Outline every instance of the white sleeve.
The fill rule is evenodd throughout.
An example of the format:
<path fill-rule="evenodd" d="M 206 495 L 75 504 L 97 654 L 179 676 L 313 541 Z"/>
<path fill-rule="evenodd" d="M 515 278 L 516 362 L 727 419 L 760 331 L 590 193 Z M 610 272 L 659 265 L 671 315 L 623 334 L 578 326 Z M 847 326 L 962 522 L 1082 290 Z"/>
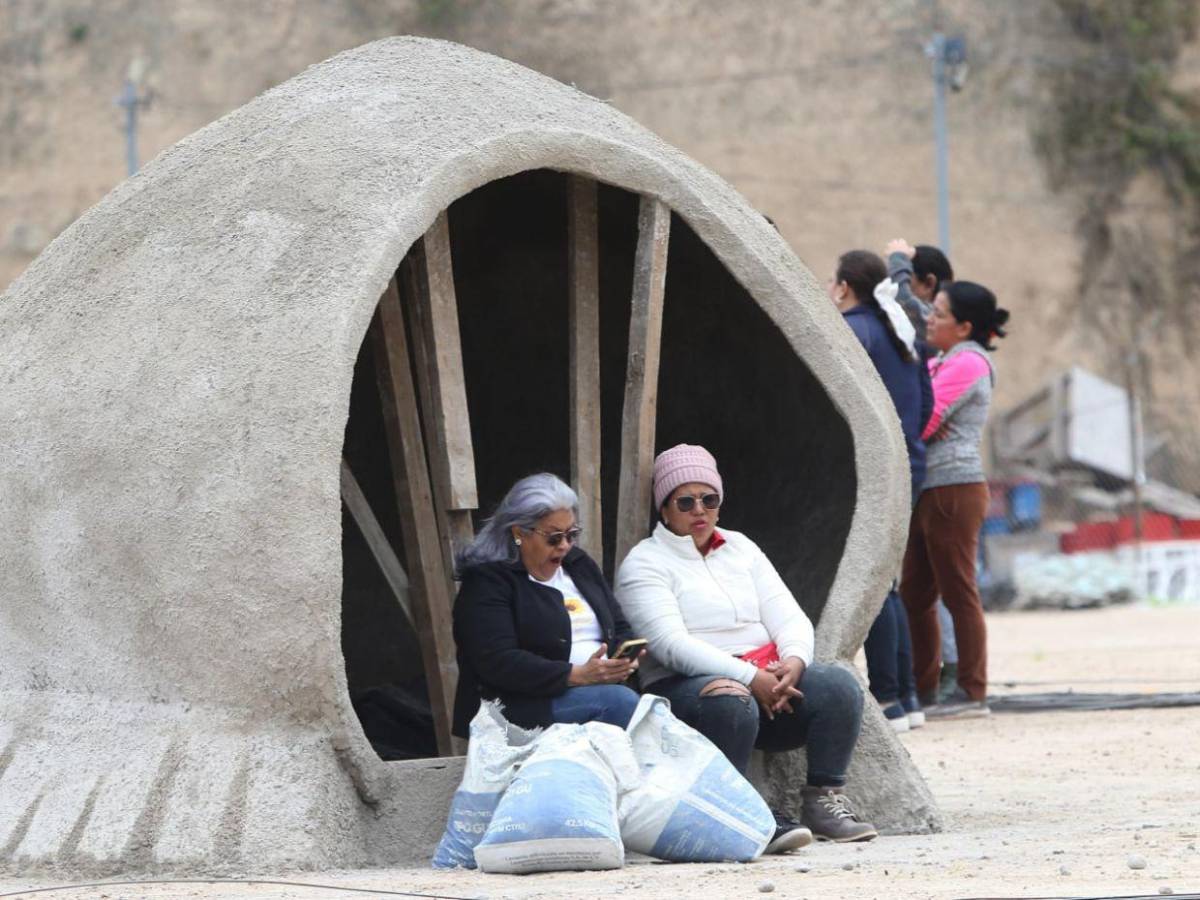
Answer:
<path fill-rule="evenodd" d="M 758 596 L 761 621 L 776 645 L 781 659 L 793 656 L 800 658 L 806 666 L 812 663 L 814 652 L 814 632 L 813 625 L 765 554 L 753 542 L 746 539 L 749 549 L 754 559 L 752 574 Z"/>
<path fill-rule="evenodd" d="M 688 632 L 675 594 L 665 573 L 653 565 L 627 557 L 618 572 L 616 595 L 623 611 L 638 635 L 647 639 L 649 651 L 662 666 L 686 676 L 711 675 L 729 678 L 749 686 L 757 670 L 754 665 L 722 651 Z"/>

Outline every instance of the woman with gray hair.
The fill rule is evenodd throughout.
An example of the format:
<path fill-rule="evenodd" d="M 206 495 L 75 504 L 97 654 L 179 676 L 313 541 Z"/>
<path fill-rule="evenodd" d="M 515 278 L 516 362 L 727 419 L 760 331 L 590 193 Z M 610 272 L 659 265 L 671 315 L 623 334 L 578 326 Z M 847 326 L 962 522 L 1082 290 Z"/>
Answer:
<path fill-rule="evenodd" d="M 464 738 L 482 699 L 501 701 L 506 718 L 523 727 L 541 727 L 557 722 L 582 723 L 596 720 L 625 728 L 637 704 L 638 695 L 624 683 L 638 667 L 637 658 L 609 658 L 621 643 L 634 635 L 598 565 L 576 545 L 582 531 L 577 524 L 578 499 L 572 488 L 550 473 L 529 475 L 515 483 L 456 562 L 462 581 L 453 612 L 459 674 L 453 733 Z"/>

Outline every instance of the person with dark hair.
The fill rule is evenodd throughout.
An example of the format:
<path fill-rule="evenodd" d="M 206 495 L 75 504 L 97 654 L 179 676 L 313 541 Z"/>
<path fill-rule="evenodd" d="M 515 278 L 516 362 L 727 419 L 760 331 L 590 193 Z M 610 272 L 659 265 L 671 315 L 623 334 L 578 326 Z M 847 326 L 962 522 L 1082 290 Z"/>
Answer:
<path fill-rule="evenodd" d="M 912 245 L 903 239 L 893 239 L 885 248 L 888 264 L 888 275 L 898 287 L 897 300 L 908 315 L 914 326 L 919 341 L 924 342 L 926 338 L 926 328 L 925 321 L 931 311 L 935 295 L 941 285 L 953 281 L 954 276 L 950 261 L 939 248 L 929 245 Z"/>
<path fill-rule="evenodd" d="M 940 286 L 953 281 L 954 275 L 950 261 L 939 248 L 924 244 L 913 246 L 906 240 L 898 238 L 890 241 L 884 250 L 887 256 L 889 276 L 897 286 L 897 300 L 905 310 L 913 324 L 917 335 L 917 347 L 923 361 L 933 355 L 926 342 L 926 320 L 931 312 L 935 295 Z M 942 667 L 940 674 L 939 697 L 952 694 L 957 682 L 957 648 L 952 619 L 940 598 L 936 604 L 941 632 Z"/>
<path fill-rule="evenodd" d="M 912 497 L 918 497 L 925 474 L 925 447 L 921 434 L 932 408 L 932 394 L 929 377 L 921 360 L 913 326 L 897 301 L 897 285 L 888 279 L 886 267 L 878 255 L 861 249 L 842 254 L 828 288 L 831 298 L 866 351 L 888 391 L 899 417 L 908 452 Z M 914 680 L 911 639 L 905 609 L 893 584 L 865 640 L 869 687 L 891 725 L 899 733 L 925 723 Z"/>
<path fill-rule="evenodd" d="M 922 437 L 927 441 L 926 479 L 912 519 L 901 579 L 901 593 L 911 625 L 917 686 L 929 717 L 987 715 L 986 627 L 975 577 L 978 536 L 989 499 L 979 449 L 994 384 L 994 370 L 989 356 L 994 339 L 1004 337 L 1009 315 L 988 288 L 972 282 L 956 281 L 938 290 L 927 324 L 927 341 L 940 355 L 929 362 L 935 405 Z M 958 647 L 957 689 L 945 700 L 937 702 L 940 656 L 939 626 L 935 604 L 940 593 L 953 619 Z"/>

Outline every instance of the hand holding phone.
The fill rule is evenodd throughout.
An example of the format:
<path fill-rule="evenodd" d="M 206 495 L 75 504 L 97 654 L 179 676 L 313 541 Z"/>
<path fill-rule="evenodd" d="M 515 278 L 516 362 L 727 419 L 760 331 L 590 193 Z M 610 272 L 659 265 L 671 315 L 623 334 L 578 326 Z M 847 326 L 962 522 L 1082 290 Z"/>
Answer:
<path fill-rule="evenodd" d="M 639 654 L 645 649 L 648 643 L 647 639 L 637 638 L 633 638 L 622 642 L 610 658 L 615 660 L 620 659 L 636 659 Z"/>

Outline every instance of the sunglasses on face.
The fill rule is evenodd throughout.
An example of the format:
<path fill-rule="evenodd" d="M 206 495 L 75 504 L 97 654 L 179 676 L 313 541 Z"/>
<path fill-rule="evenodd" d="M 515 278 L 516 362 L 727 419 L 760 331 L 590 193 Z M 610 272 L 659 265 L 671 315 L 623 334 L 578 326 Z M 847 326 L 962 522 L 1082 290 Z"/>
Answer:
<path fill-rule="evenodd" d="M 536 528 L 529 529 L 529 531 L 536 533 L 543 537 L 548 545 L 552 547 L 557 547 L 565 540 L 572 545 L 576 544 L 582 532 L 581 527 L 573 527 L 565 531 L 546 532 Z"/>
<path fill-rule="evenodd" d="M 721 496 L 717 493 L 707 493 L 698 497 L 690 495 L 677 496 L 673 501 L 678 511 L 686 513 L 693 510 L 697 502 L 701 503 L 705 509 L 710 510 L 717 509 L 721 503 Z"/>

